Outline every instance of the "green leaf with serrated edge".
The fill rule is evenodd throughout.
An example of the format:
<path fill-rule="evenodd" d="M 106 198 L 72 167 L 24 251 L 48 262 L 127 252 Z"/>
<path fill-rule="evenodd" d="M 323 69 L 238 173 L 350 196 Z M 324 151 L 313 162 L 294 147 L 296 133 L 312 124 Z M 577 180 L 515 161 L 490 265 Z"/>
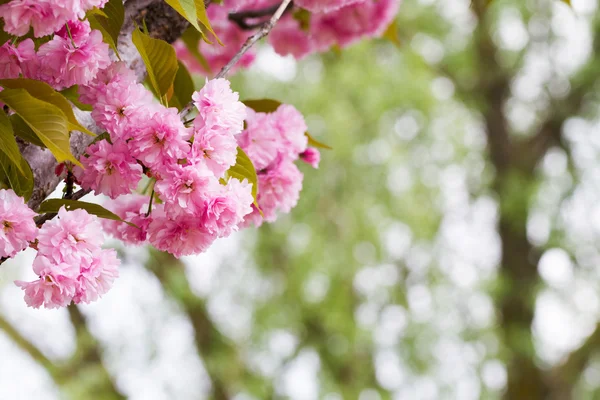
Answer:
<path fill-rule="evenodd" d="M 212 74 L 211 68 L 206 59 L 200 52 L 199 48 L 200 44 L 200 40 L 202 40 L 202 34 L 190 26 L 184 32 L 180 38 L 184 43 L 187 49 L 194 57 L 208 74 Z"/>
<path fill-rule="evenodd" d="M 46 83 L 37 80 L 22 78 L 17 79 L 4 79 L 0 80 L 0 86 L 10 89 L 24 89 L 32 96 L 42 101 L 52 104 L 60 109 L 70 124 L 69 130 L 77 130 L 92 136 L 96 136 L 80 124 L 73 113 L 72 107 L 68 100 L 60 93 L 56 91 Z"/>
<path fill-rule="evenodd" d="M 25 173 L 21 167 L 21 160 L 22 156 L 20 153 L 14 134 L 12 126 L 8 117 L 4 112 L 5 111 L 0 110 L 0 152 L 4 153 L 17 167 L 21 173 Z"/>
<path fill-rule="evenodd" d="M 40 206 L 38 212 L 39 214 L 48 213 L 57 213 L 63 205 L 68 212 L 77 209 L 84 209 L 89 213 L 97 216 L 101 218 L 123 222 L 131 226 L 138 228 L 135 224 L 125 221 L 115 214 L 100 205 L 92 203 L 84 202 L 78 200 L 58 199 L 50 199 L 43 202 Z"/>
<path fill-rule="evenodd" d="M 307 136 L 308 140 L 308 146 L 312 146 L 313 147 L 327 149 L 332 150 L 332 147 L 329 146 L 316 140 L 307 132 L 305 132 L 305 136 Z"/>
<path fill-rule="evenodd" d="M 92 106 L 81 102 L 79 99 L 78 85 L 74 85 L 70 87 L 59 92 L 74 105 L 78 108 L 83 111 L 90 111 L 94 110 Z"/>
<path fill-rule="evenodd" d="M 0 94 L 0 100 L 4 103 L 23 119 L 36 135 L 52 153 L 58 162 L 71 161 L 77 165 L 81 165 L 71 153 L 70 148 L 68 126 L 68 121 L 64 114 L 59 108 L 52 104 L 40 100 L 32 96 L 24 89 L 4 89 Z"/>
<path fill-rule="evenodd" d="M 169 103 L 175 106 L 180 110 L 188 103 L 189 103 L 194 92 L 194 83 L 192 78 L 188 71 L 180 60 L 179 62 L 179 66 L 173 85 L 173 96 Z"/>
<path fill-rule="evenodd" d="M 257 112 L 270 113 L 276 111 L 277 109 L 282 103 L 276 100 L 270 99 L 258 99 L 254 100 L 246 100 L 242 101 L 246 106 L 252 109 Z"/>
<path fill-rule="evenodd" d="M 20 165 L 18 166 L 9 159 L 4 153 L 0 152 L 0 179 L 8 186 L 19 196 L 24 197 L 27 202 L 33 193 L 34 183 L 34 178 L 30 167 L 26 160 L 22 157 L 19 161 Z"/>
<path fill-rule="evenodd" d="M 35 145 L 45 148 L 46 147 L 36 135 L 30 127 L 23 120 L 18 114 L 14 114 L 9 117 L 13 130 L 14 134 L 24 140 Z"/>
<path fill-rule="evenodd" d="M 122 0 L 109 0 L 104 6 L 102 10 L 96 9 L 89 11 L 87 15 L 91 28 L 99 30 L 102 33 L 104 41 L 114 50 L 116 55 L 120 58 L 117 49 L 118 39 L 124 20 L 124 6 Z"/>
<path fill-rule="evenodd" d="M 242 182 L 246 178 L 252 185 L 252 193 L 254 200 L 254 205 L 258 208 L 257 200 L 258 188 L 258 179 L 257 174 L 255 168 L 250 159 L 244 151 L 238 146 L 237 151 L 236 164 L 230 168 L 227 172 L 228 177 L 236 178 Z"/>
<path fill-rule="evenodd" d="M 133 31 L 132 40 L 139 52 L 146 66 L 149 78 L 155 93 L 161 99 L 167 92 L 173 83 L 178 69 L 178 62 L 174 48 L 169 44 L 163 40 L 155 39 L 143 33 L 137 28 Z"/>
<path fill-rule="evenodd" d="M 193 27 L 202 35 L 203 39 L 209 43 L 211 43 L 204 33 L 204 28 L 215 37 L 219 44 L 223 46 L 223 44 L 217 36 L 211 26 L 208 18 L 204 2 L 204 0 L 164 0 L 168 4 L 187 20 L 188 20 Z"/>

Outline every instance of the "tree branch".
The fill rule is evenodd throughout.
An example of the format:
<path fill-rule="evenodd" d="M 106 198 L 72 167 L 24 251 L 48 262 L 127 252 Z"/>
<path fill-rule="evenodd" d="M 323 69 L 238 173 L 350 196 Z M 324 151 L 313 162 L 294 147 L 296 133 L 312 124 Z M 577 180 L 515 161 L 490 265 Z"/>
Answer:
<path fill-rule="evenodd" d="M 279 4 L 273 6 L 261 9 L 255 10 L 247 10 L 228 14 L 228 19 L 233 22 L 237 24 L 241 29 L 246 30 L 252 30 L 256 28 L 260 27 L 267 21 L 262 21 L 250 23 L 246 20 L 265 17 L 274 15 L 281 5 Z M 293 0 L 287 7 L 284 11 L 284 13 L 292 9 L 293 5 Z"/>

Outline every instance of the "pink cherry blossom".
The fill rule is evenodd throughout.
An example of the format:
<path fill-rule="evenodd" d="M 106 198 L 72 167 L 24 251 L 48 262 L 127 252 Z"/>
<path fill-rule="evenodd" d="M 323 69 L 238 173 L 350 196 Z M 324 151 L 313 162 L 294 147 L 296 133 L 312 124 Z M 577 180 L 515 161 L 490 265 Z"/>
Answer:
<path fill-rule="evenodd" d="M 312 166 L 313 168 L 318 169 L 320 161 L 321 155 L 320 157 L 320 152 L 319 150 L 315 148 L 309 147 L 304 152 L 300 154 L 300 159 L 305 162 Z"/>
<path fill-rule="evenodd" d="M 203 162 L 212 171 L 215 176 L 220 177 L 232 166 L 236 164 L 237 148 L 237 142 L 234 136 L 228 132 L 218 129 L 211 129 L 203 128 L 196 131 L 194 135 L 194 141 L 192 145 L 192 159 L 196 162 Z"/>
<path fill-rule="evenodd" d="M 150 225 L 148 230 L 150 243 L 159 250 L 169 252 L 178 258 L 182 256 L 202 253 L 211 245 L 216 238 L 216 235 L 212 234 L 202 226 L 199 219 L 183 215 L 172 219 L 167 216 L 162 207 L 159 205 L 152 211 L 153 220 Z"/>
<path fill-rule="evenodd" d="M 68 211 L 62 206 L 58 213 L 58 217 L 44 223 L 39 231 L 38 238 L 38 254 L 49 258 L 56 262 L 63 262 L 74 265 L 79 265 L 82 258 L 89 257 L 97 251 L 104 241 L 104 237 L 100 223 L 97 217 L 82 209 L 77 209 L 72 211 Z"/>
<path fill-rule="evenodd" d="M 246 116 L 246 106 L 239 99 L 238 93 L 231 90 L 229 81 L 223 78 L 219 79 L 207 80 L 205 85 L 200 91 L 193 94 L 192 98 L 199 113 L 194 122 L 194 125 L 197 129 L 206 127 L 214 129 L 219 128 L 232 134 L 237 134 L 241 132 L 243 128 L 243 123 Z"/>
<path fill-rule="evenodd" d="M 271 116 L 275 127 L 283 139 L 284 145 L 282 151 L 289 157 L 293 159 L 297 158 L 299 153 L 301 153 L 306 150 L 308 141 L 306 134 L 307 128 L 304 118 L 300 112 L 292 105 L 282 104 Z"/>
<path fill-rule="evenodd" d="M 275 221 L 277 217 L 277 212 L 289 213 L 292 208 L 296 206 L 302 186 L 303 175 L 291 160 L 280 157 L 266 170 L 259 174 L 258 203 L 264 214 L 264 219 L 269 222 Z"/>
<path fill-rule="evenodd" d="M 13 0 L 0 6 L 0 15 L 4 20 L 4 30 L 9 33 L 16 36 L 22 36 L 28 33 L 30 27 L 33 27 L 34 37 L 40 37 L 48 35 L 59 29 L 66 22 L 77 17 L 75 10 L 71 8 L 52 0 Z"/>
<path fill-rule="evenodd" d="M 25 203 L 23 198 L 16 195 L 14 191 L 10 189 L 0 189 L 0 258 L 12 257 L 22 250 L 28 247 L 29 243 L 35 240 L 38 233 L 38 230 L 33 219 L 36 213 L 29 208 Z"/>
<path fill-rule="evenodd" d="M 120 262 L 114 249 L 101 249 L 88 259 L 81 266 L 79 275 L 77 279 L 78 285 L 77 291 L 73 300 L 75 304 L 84 303 L 89 303 L 96 300 L 109 291 L 119 274 L 118 269 Z"/>
<path fill-rule="evenodd" d="M 164 170 L 166 166 L 176 163 L 178 159 L 186 158 L 191 149 L 188 142 L 192 131 L 184 126 L 175 108 L 162 108 L 149 118 L 144 120 L 138 121 L 136 126 L 127 134 L 133 138 L 128 143 L 132 155 L 143 162 L 146 167 L 159 171 Z"/>
<path fill-rule="evenodd" d="M 252 190 L 252 185 L 245 180 L 241 182 L 237 179 L 230 179 L 226 186 L 221 186 L 221 190 L 213 195 L 206 201 L 206 206 L 202 218 L 202 223 L 209 232 L 215 234 L 220 237 L 225 237 L 238 230 L 238 225 L 243 221 L 245 216 L 252 212 L 252 205 L 253 201 Z"/>
<path fill-rule="evenodd" d="M 108 141 L 102 140 L 93 144 L 86 150 L 87 156 L 81 156 L 80 161 L 84 168 L 76 166 L 73 171 L 82 187 L 86 189 L 92 189 L 97 194 L 104 194 L 114 199 L 119 195 L 128 194 L 136 188 L 142 176 L 142 168 L 131 155 L 126 142 L 118 141 L 113 144 L 108 143 Z"/>
<path fill-rule="evenodd" d="M 363 3 L 367 1 L 373 1 L 371 0 L 296 0 L 295 4 L 302 8 L 303 8 L 314 13 L 325 13 L 329 12 L 354 4 Z"/>
<path fill-rule="evenodd" d="M 308 33 L 301 29 L 299 22 L 291 16 L 284 16 L 276 25 L 268 37 L 269 41 L 275 52 L 283 56 L 291 54 L 295 59 L 301 59 L 311 53 L 315 50 L 308 34 Z"/>
<path fill-rule="evenodd" d="M 32 77 L 28 75 L 32 72 L 32 66 L 37 62 L 34 44 L 31 39 L 27 39 L 17 45 L 16 47 L 8 41 L 0 47 L 0 79 L 12 79 L 17 78 L 22 74 L 27 77 Z"/>
<path fill-rule="evenodd" d="M 136 245 L 144 243 L 147 238 L 147 229 L 152 219 L 152 215 L 146 216 L 148 209 L 150 197 L 136 194 L 129 194 L 131 195 L 120 196 L 116 200 L 110 201 L 105 204 L 105 208 L 109 209 L 125 221 L 132 223 L 137 226 L 135 227 L 119 221 L 115 221 L 106 219 L 102 220 L 102 224 L 105 231 L 128 244 Z"/>
<path fill-rule="evenodd" d="M 161 199 L 165 204 L 165 210 L 170 216 L 182 214 L 190 214 L 198 216 L 202 213 L 206 201 L 210 194 L 218 191 L 220 186 L 218 180 L 206 165 L 202 164 L 191 164 L 186 166 L 180 165 L 175 165 L 165 172 L 161 179 L 155 185 L 155 189 Z"/>
<path fill-rule="evenodd" d="M 41 65 L 41 78 L 57 89 L 61 89 L 77 84 L 86 84 L 91 81 L 100 70 L 110 65 L 109 48 L 103 41 L 101 32 L 96 30 L 92 31 L 87 21 L 68 21 L 69 31 L 66 26 L 59 30 L 51 41 L 40 46 L 38 53 Z"/>
<path fill-rule="evenodd" d="M 274 124 L 270 114 L 262 113 L 257 113 L 248 108 L 248 116 L 246 120 L 247 127 L 242 134 L 238 136 L 238 143 L 247 154 L 253 163 L 257 171 L 265 168 L 275 160 L 282 145 L 282 139 L 277 129 Z"/>
<path fill-rule="evenodd" d="M 113 87 L 120 86 L 126 86 L 135 85 L 137 81 L 135 73 L 123 62 L 114 62 L 104 69 L 99 71 L 95 78 L 86 85 L 81 85 L 78 90 L 80 95 L 80 100 L 85 103 L 94 104 L 100 94 L 106 94 L 106 90 L 108 85 L 115 83 Z"/>
<path fill-rule="evenodd" d="M 61 275 L 55 277 L 48 275 L 31 282 L 15 281 L 15 284 L 25 292 L 25 301 L 28 306 L 35 308 L 39 308 L 43 306 L 50 309 L 69 306 L 76 292 L 77 286 L 77 281 L 68 277 Z"/>

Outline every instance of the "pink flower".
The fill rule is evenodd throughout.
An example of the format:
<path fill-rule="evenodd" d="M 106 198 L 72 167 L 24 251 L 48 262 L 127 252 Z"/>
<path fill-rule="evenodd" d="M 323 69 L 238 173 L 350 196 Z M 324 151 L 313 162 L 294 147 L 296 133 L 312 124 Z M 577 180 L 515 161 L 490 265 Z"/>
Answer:
<path fill-rule="evenodd" d="M 92 117 L 100 127 L 108 131 L 113 141 L 119 139 L 126 140 L 130 138 L 134 130 L 134 126 L 137 122 L 149 119 L 154 110 L 151 106 L 153 99 L 153 95 L 140 84 L 134 84 L 119 81 L 110 83 L 99 93 L 97 98 L 93 105 Z"/>
<path fill-rule="evenodd" d="M 104 250 L 100 250 L 90 259 L 81 265 L 80 273 L 77 279 L 78 285 L 77 291 L 73 299 L 76 304 L 83 303 L 89 303 L 96 300 L 109 291 L 119 274 L 118 269 L 120 262 L 114 249 L 108 249 Z"/>
<path fill-rule="evenodd" d="M 280 158 L 267 169 L 259 174 L 258 201 L 259 206 L 263 212 L 265 220 L 269 222 L 275 221 L 277 217 L 277 212 L 289 213 L 292 208 L 296 206 L 302 186 L 303 175 L 292 161 L 284 158 Z"/>
<path fill-rule="evenodd" d="M 106 232 L 123 241 L 129 244 L 135 245 L 144 243 L 147 238 L 147 230 L 152 218 L 151 216 L 146 217 L 150 198 L 146 196 L 135 194 L 120 196 L 116 200 L 108 202 L 105 207 L 112 211 L 125 221 L 135 224 L 137 228 L 125 223 L 106 219 L 101 222 Z"/>
<path fill-rule="evenodd" d="M 0 257 L 13 257 L 20 251 L 28 247 L 29 243 L 35 240 L 38 233 L 38 230 L 33 219 L 36 213 L 29 208 L 25 203 L 23 198 L 17 196 L 13 190 L 0 189 Z"/>
<path fill-rule="evenodd" d="M 133 138 L 128 143 L 132 155 L 143 162 L 145 166 L 157 171 L 162 171 L 168 166 L 176 163 L 178 159 L 183 159 L 187 157 L 191 149 L 187 141 L 191 135 L 191 131 L 184 126 L 175 108 L 161 108 L 148 119 L 139 121 L 136 127 L 131 127 L 132 131 L 127 133 Z"/>
<path fill-rule="evenodd" d="M 25 301 L 28 306 L 35 308 L 39 308 L 43 306 L 50 309 L 64 307 L 70 304 L 76 291 L 77 285 L 77 281 L 73 279 L 60 275 L 54 278 L 51 274 L 32 282 L 16 281 L 14 283 L 25 292 Z"/>
<path fill-rule="evenodd" d="M 273 123 L 276 128 L 283 139 L 284 145 L 282 151 L 289 157 L 293 159 L 297 158 L 299 153 L 305 151 L 307 147 L 308 139 L 305 134 L 308 128 L 307 127 L 304 118 L 300 112 L 294 107 L 292 105 L 282 104 L 278 108 L 272 115 Z"/>
<path fill-rule="evenodd" d="M 211 170 L 216 177 L 221 177 L 231 166 L 235 165 L 237 156 L 237 143 L 235 138 L 231 133 L 218 129 L 211 129 L 203 128 L 195 132 L 194 137 L 194 141 L 192 145 L 192 158 L 195 163 L 202 162 Z"/>
<path fill-rule="evenodd" d="M 27 38 L 16 47 L 14 46 L 8 41 L 0 47 L 0 79 L 11 79 L 18 78 L 22 74 L 27 77 L 31 71 L 31 64 L 37 63 L 33 40 Z"/>
<path fill-rule="evenodd" d="M 97 195 L 104 194 L 114 199 L 118 196 L 128 194 L 136 188 L 142 176 L 142 168 L 130 154 L 127 144 L 121 141 L 111 144 L 104 140 L 91 145 L 86 151 L 88 156 L 81 156 L 80 161 L 84 168 L 76 166 L 73 171 L 78 180 L 83 188 L 88 189 L 93 189 Z"/>
<path fill-rule="evenodd" d="M 247 154 L 253 163 L 257 171 L 265 168 L 275 160 L 282 145 L 282 140 L 278 131 L 274 125 L 270 114 L 261 113 L 257 113 L 248 108 L 248 116 L 246 120 L 247 126 L 246 130 L 238 137 L 238 144 Z"/>
<path fill-rule="evenodd" d="M 238 230 L 238 225 L 243 222 L 246 215 L 252 212 L 252 205 L 253 201 L 252 190 L 252 185 L 245 180 L 241 182 L 237 179 L 230 179 L 226 186 L 221 186 L 221 190 L 213 196 L 208 199 L 202 218 L 202 223 L 209 232 L 221 237 L 229 236 L 232 232 Z"/>
<path fill-rule="evenodd" d="M 313 52 L 314 50 L 312 42 L 306 32 L 302 30 L 298 22 L 291 16 L 284 16 L 276 25 L 268 37 L 269 41 L 276 53 L 284 56 L 291 54 L 295 59 L 300 59 Z"/>
<path fill-rule="evenodd" d="M 135 73 L 123 62 L 114 62 L 108 67 L 99 71 L 95 78 L 86 85 L 79 86 L 80 101 L 89 104 L 94 104 L 100 94 L 105 94 L 108 85 L 115 83 L 115 86 L 121 85 L 124 86 L 128 86 L 135 85 L 137 81 Z"/>
<path fill-rule="evenodd" d="M 78 209 L 71 211 L 67 211 L 63 206 L 58 213 L 58 218 L 45 222 L 38 234 L 38 255 L 48 257 L 57 263 L 62 262 L 72 265 L 79 265 L 82 258 L 91 257 L 99 248 L 102 244 L 104 240 L 103 234 L 100 223 L 97 217 L 82 209 Z"/>
<path fill-rule="evenodd" d="M 151 244 L 159 250 L 169 252 L 178 258 L 185 255 L 199 254 L 206 250 L 213 242 L 216 238 L 216 235 L 209 233 L 200 223 L 199 219 L 183 215 L 174 219 L 168 218 L 160 204 L 152 211 L 153 220 L 149 227 L 149 240 Z"/>
<path fill-rule="evenodd" d="M 26 35 L 32 26 L 35 37 L 40 37 L 48 35 L 56 31 L 68 21 L 72 19 L 78 19 L 74 9 L 68 6 L 67 2 L 63 4 L 54 0 L 13 0 L 0 6 L 0 15 L 4 20 L 4 30 L 9 33 L 16 36 L 21 36 Z"/>
<path fill-rule="evenodd" d="M 105 68 L 110 64 L 109 47 L 103 41 L 101 31 L 91 30 L 88 21 L 69 21 L 68 24 L 71 36 L 66 27 L 61 28 L 51 41 L 40 46 L 38 53 L 41 64 L 41 78 L 59 90 L 77 84 L 86 84 L 92 80 L 101 69 Z"/>
<path fill-rule="evenodd" d="M 353 4 L 364 3 L 366 0 L 298 0 L 294 3 L 298 6 L 314 13 L 330 12 Z"/>
<path fill-rule="evenodd" d="M 205 127 L 215 129 L 219 128 L 232 134 L 237 134 L 241 132 L 243 128 L 243 123 L 246 116 L 246 106 L 239 99 L 238 93 L 231 90 L 229 81 L 222 79 L 207 80 L 205 85 L 200 91 L 193 94 L 192 98 L 199 113 L 194 122 L 194 126 L 198 129 Z"/>
<path fill-rule="evenodd" d="M 304 152 L 300 154 L 300 159 L 305 162 L 312 166 L 313 168 L 318 169 L 320 161 L 320 152 L 319 150 L 315 148 L 309 147 Z"/>
<path fill-rule="evenodd" d="M 170 168 L 155 185 L 155 189 L 165 204 L 165 210 L 169 216 L 184 214 L 190 214 L 198 216 L 202 213 L 207 199 L 210 194 L 218 191 L 220 186 L 219 182 L 212 172 L 204 164 L 197 164 L 195 165 L 175 165 Z"/>

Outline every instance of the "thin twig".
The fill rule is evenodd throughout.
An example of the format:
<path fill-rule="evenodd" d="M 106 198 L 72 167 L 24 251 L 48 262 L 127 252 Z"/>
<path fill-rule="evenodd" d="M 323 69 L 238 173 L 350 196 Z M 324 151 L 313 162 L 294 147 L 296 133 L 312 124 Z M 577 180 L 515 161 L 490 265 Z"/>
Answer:
<path fill-rule="evenodd" d="M 252 19 L 265 17 L 274 15 L 281 5 L 279 4 L 273 6 L 261 9 L 255 10 L 247 10 L 229 14 L 228 17 L 229 20 L 237 24 L 241 29 L 248 30 L 254 29 L 261 26 L 265 21 L 262 21 L 251 24 L 247 23 L 247 19 Z M 290 9 L 292 7 L 287 7 L 286 10 Z"/>
<path fill-rule="evenodd" d="M 277 7 L 270 19 L 261 26 L 260 29 L 247 39 L 240 49 L 234 56 L 220 71 L 214 78 L 215 79 L 222 78 L 234 67 L 244 54 L 260 40 L 268 35 L 281 17 L 292 4 L 292 0 L 284 0 Z M 187 116 L 193 107 L 193 102 L 189 102 L 182 110 L 180 114 L 183 116 Z"/>

